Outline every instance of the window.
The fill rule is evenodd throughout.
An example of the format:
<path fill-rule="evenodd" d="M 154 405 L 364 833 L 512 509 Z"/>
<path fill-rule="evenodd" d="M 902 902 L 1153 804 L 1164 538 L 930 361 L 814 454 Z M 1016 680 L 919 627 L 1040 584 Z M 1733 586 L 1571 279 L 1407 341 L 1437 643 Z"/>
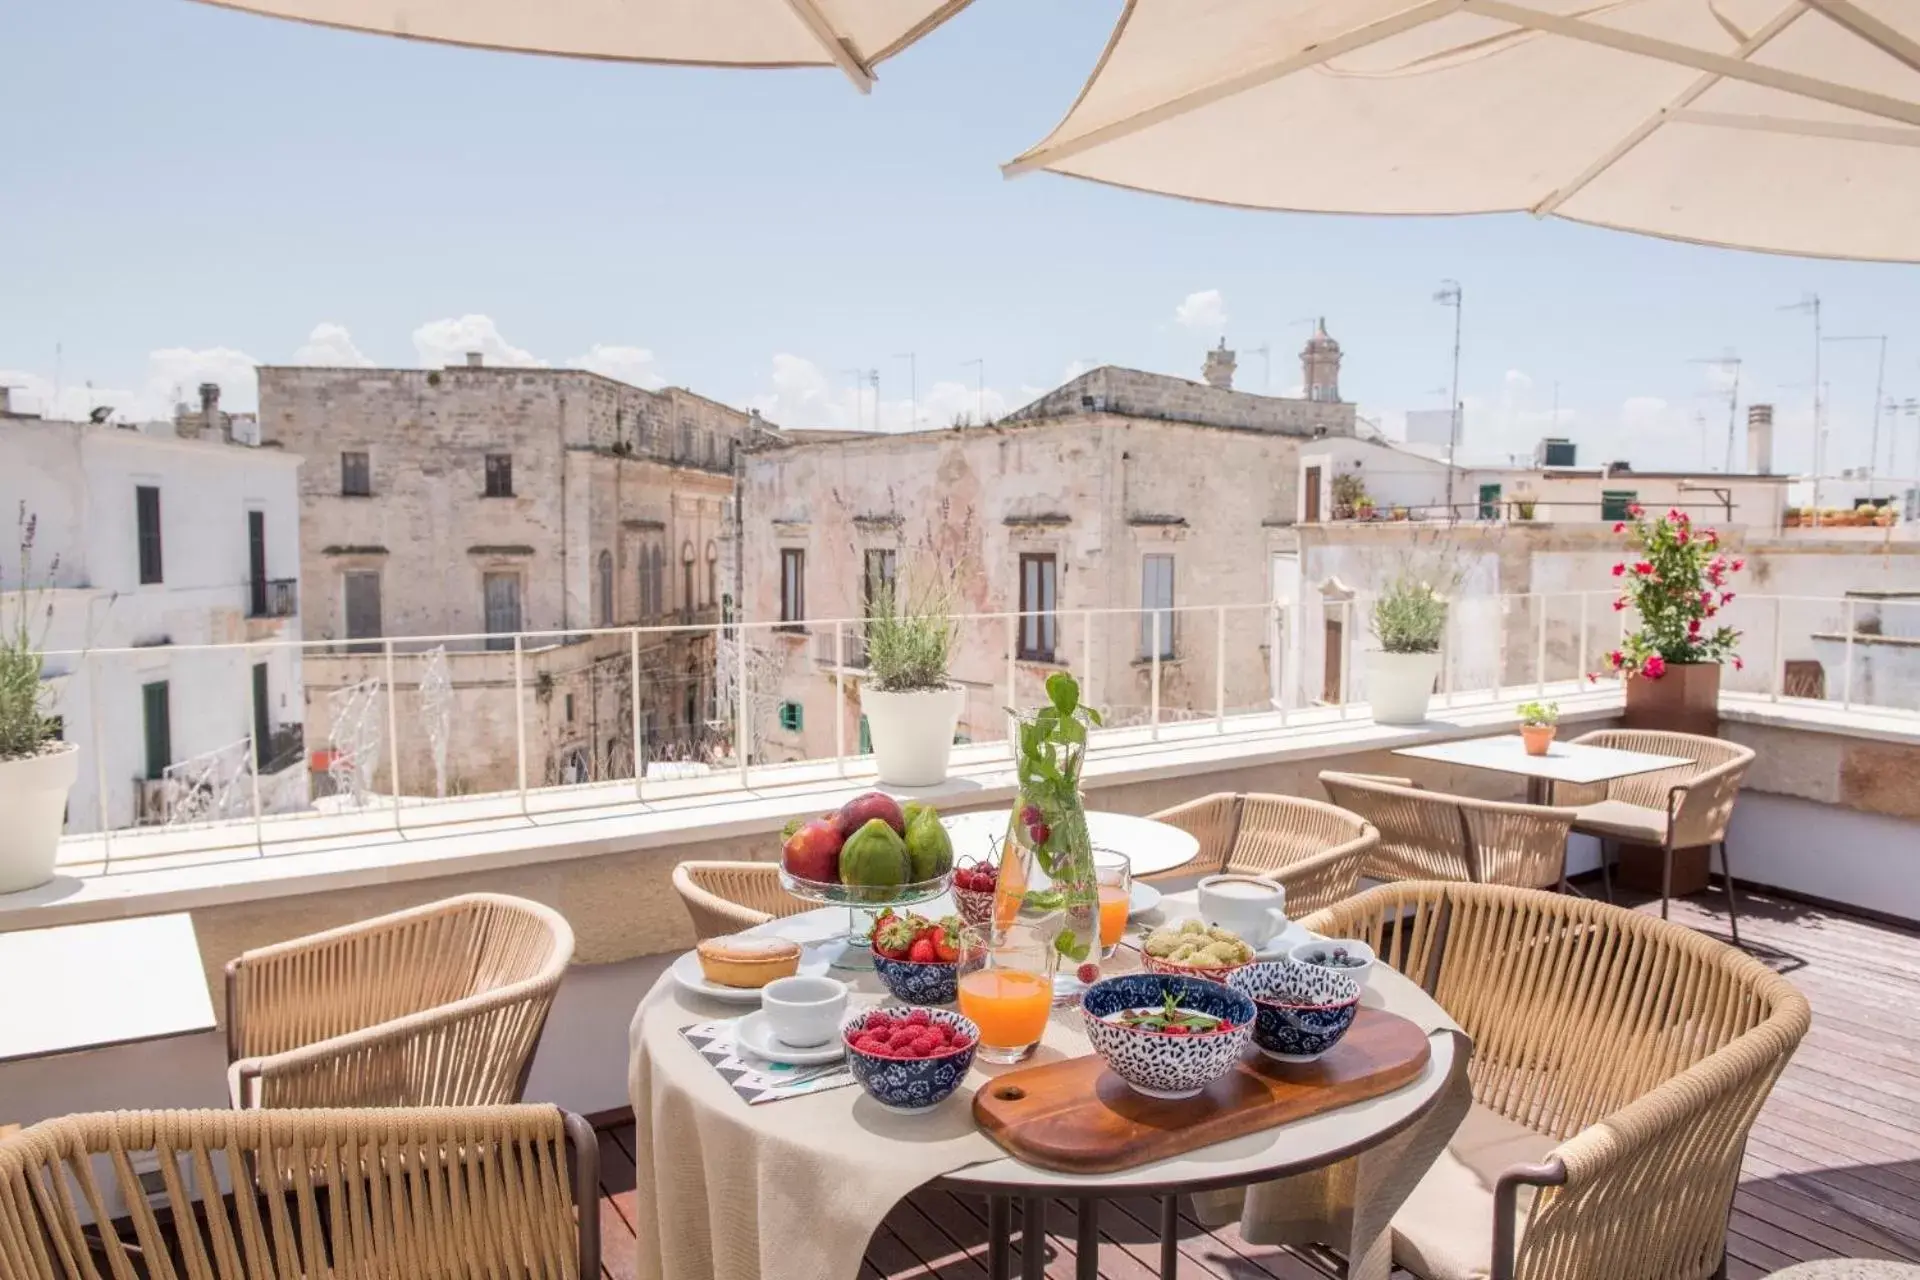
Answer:
<path fill-rule="evenodd" d="M 661 546 L 656 543 L 649 551 L 649 570 L 653 607 L 656 614 L 666 613 L 668 607 L 665 596 L 664 579 L 664 555 Z"/>
<path fill-rule="evenodd" d="M 803 729 L 803 710 L 800 703 L 793 701 L 786 701 L 781 703 L 778 709 L 778 724 L 783 731 L 797 733 Z"/>
<path fill-rule="evenodd" d="M 712 607 L 719 599 L 718 587 L 718 555 L 716 542 L 709 541 L 706 547 L 707 580 L 705 604 Z"/>
<path fill-rule="evenodd" d="M 680 423 L 679 434 L 679 458 L 684 461 L 692 461 L 694 457 L 694 449 L 695 429 L 693 423 L 689 420 L 684 420 Z"/>
<path fill-rule="evenodd" d="M 268 601 L 266 544 L 264 523 L 265 513 L 261 511 L 248 511 L 247 515 L 249 560 L 249 615 L 253 617 L 265 617 L 269 615 Z"/>
<path fill-rule="evenodd" d="M 1304 503 L 1303 522 L 1311 524 L 1321 523 L 1321 498 L 1322 470 L 1318 465 L 1305 468 L 1303 481 Z"/>
<path fill-rule="evenodd" d="M 260 771 L 270 758 L 271 746 L 271 725 L 269 695 L 269 669 L 267 663 L 255 663 L 252 669 L 252 700 L 255 770 Z"/>
<path fill-rule="evenodd" d="M 162 583 L 163 577 L 160 501 L 160 489 L 154 486 L 136 486 L 139 581 L 142 585 Z"/>
<path fill-rule="evenodd" d="M 520 576 L 513 572 L 483 573 L 483 595 L 485 630 L 490 634 L 485 647 L 497 650 L 513 648 L 512 636 L 521 630 L 520 595 Z"/>
<path fill-rule="evenodd" d="M 640 546 L 636 552 L 639 610 L 639 615 L 642 620 L 650 619 L 655 613 L 649 550 L 646 546 Z"/>
<path fill-rule="evenodd" d="M 383 634 L 381 611 L 381 580 L 378 571 L 355 571 L 344 574 L 344 595 L 346 635 L 349 640 L 376 638 Z M 350 645 L 349 651 L 370 651 L 379 647 L 374 645 Z"/>
<path fill-rule="evenodd" d="M 575 709 L 574 696 L 571 692 L 564 695 L 564 717 L 566 722 L 570 724 L 575 721 Z"/>
<path fill-rule="evenodd" d="M 372 496 L 369 453 L 362 451 L 343 451 L 340 456 L 341 470 L 340 492 L 342 496 Z"/>
<path fill-rule="evenodd" d="M 162 680 L 142 685 L 146 778 L 153 780 L 161 779 L 172 760 L 170 726 L 170 701 L 169 682 Z"/>
<path fill-rule="evenodd" d="M 1628 508 L 1637 502 L 1637 491 L 1603 490 L 1600 519 L 1609 522 L 1617 522 L 1629 519 Z"/>
<path fill-rule="evenodd" d="M 1021 554 L 1020 559 L 1020 622 L 1018 656 L 1031 661 L 1054 662 L 1056 636 L 1057 576 L 1057 558 L 1051 554 Z"/>
<path fill-rule="evenodd" d="M 485 458 L 485 482 L 484 497 L 513 497 L 512 472 L 512 459 L 510 454 L 487 454 Z"/>
<path fill-rule="evenodd" d="M 613 559 L 610 551 L 604 550 L 599 554 L 597 563 L 599 596 L 599 625 L 605 627 L 613 624 L 615 614 L 614 595 L 614 580 Z"/>
<path fill-rule="evenodd" d="M 780 622 L 792 624 L 802 622 L 805 617 L 805 555 L 802 549 L 786 548 L 781 551 L 782 564 Z"/>
<path fill-rule="evenodd" d="M 890 597 L 896 582 L 897 553 L 890 549 L 870 549 L 865 552 L 865 570 L 863 582 L 863 604 L 865 613 L 871 617 L 876 603 L 885 595 Z"/>
<path fill-rule="evenodd" d="M 1478 519 L 1485 521 L 1491 521 L 1500 518 L 1502 507 L 1501 499 L 1503 487 L 1498 483 L 1481 483 L 1478 488 L 1479 500 Z"/>
<path fill-rule="evenodd" d="M 1155 656 L 1154 646 L 1156 619 L 1158 628 L 1158 656 L 1164 660 L 1174 657 L 1175 615 L 1173 611 L 1174 585 L 1174 556 L 1164 554 L 1145 555 L 1142 561 L 1140 655 L 1144 660 Z"/>
<path fill-rule="evenodd" d="M 873 753 L 872 743 L 869 719 L 866 714 L 862 714 L 859 721 L 858 732 L 858 749 L 857 754 L 868 755 Z"/>

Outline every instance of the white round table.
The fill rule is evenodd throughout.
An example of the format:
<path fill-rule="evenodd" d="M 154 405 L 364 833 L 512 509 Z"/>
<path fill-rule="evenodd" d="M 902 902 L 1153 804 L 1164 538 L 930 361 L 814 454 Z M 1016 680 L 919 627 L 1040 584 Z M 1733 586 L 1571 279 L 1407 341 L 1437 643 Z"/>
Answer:
<path fill-rule="evenodd" d="M 1080 1257 L 1098 1260 L 1096 1200 L 1155 1194 L 1171 1204 L 1180 1194 L 1247 1185 L 1318 1169 L 1381 1144 L 1424 1117 L 1440 1099 L 1454 1070 L 1460 1042 L 1443 1030 L 1430 1033 L 1430 1060 L 1419 1077 L 1394 1093 L 1136 1168 L 1108 1174 L 1072 1174 L 1039 1169 L 1004 1153 L 950 1170 L 925 1185 L 985 1196 L 989 1202 L 991 1275 L 1005 1277 L 1013 1199 L 1025 1202 L 1025 1222 L 1044 1232 L 1044 1204 L 1052 1196 L 1080 1197 L 1086 1202 L 1079 1217 L 1083 1232 L 1092 1232 Z M 756 1107 L 728 1107 L 718 1119 L 752 1130 L 783 1119 L 791 1143 L 798 1108 L 811 1108 L 803 1131 L 816 1135 L 821 1156 L 835 1149 L 856 1124 L 857 1106 L 866 1103 L 863 1091 L 854 1086 Z M 1443 1015 L 1418 987 L 1387 966 L 1375 965 L 1366 979 L 1365 1004 L 1392 1007 L 1420 1022 L 1423 1010 Z M 746 932 L 784 937 L 810 945 L 838 937 L 843 923 L 840 912 L 828 908 L 774 920 Z M 677 1018 L 677 1026 L 728 1013 L 727 1007 L 677 989 L 663 976 L 672 1004 L 643 1004 L 650 1034 Z M 839 974 L 853 988 L 856 1007 L 892 1002 L 877 974 Z M 997 1075 L 1017 1068 L 977 1063 L 958 1095 L 935 1110 L 965 1109 L 973 1092 Z M 1070 1057 L 1090 1050 L 1063 1032 L 1057 1015 L 1042 1042 L 1042 1060 L 1049 1046 Z M 712 1069 L 690 1052 L 660 1057 L 655 1070 L 704 1071 Z M 1170 1233 L 1163 1238 L 1162 1274 L 1172 1277 L 1178 1242 Z M 1023 1258 L 1037 1266 L 1044 1250 L 1023 1250 Z"/>
<path fill-rule="evenodd" d="M 1126 855 L 1135 876 L 1157 875 L 1184 866 L 1199 854 L 1199 841 L 1189 832 L 1145 817 L 1107 812 L 1087 812 L 1086 817 L 1093 847 Z M 1011 821 L 1011 808 L 946 815 L 941 819 L 953 843 L 956 858 L 978 858 L 997 864 L 1001 845 Z"/>

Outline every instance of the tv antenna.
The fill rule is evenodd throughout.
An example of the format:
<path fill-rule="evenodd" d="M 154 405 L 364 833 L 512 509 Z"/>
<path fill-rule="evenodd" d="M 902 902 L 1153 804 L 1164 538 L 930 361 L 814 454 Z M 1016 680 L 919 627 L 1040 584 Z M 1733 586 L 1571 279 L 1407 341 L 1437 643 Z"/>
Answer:
<path fill-rule="evenodd" d="M 1727 390 L 1728 413 L 1725 460 L 1723 471 L 1730 474 L 1733 470 L 1739 387 L 1743 361 L 1737 354 L 1729 351 L 1718 357 L 1691 359 L 1689 363 L 1702 364 L 1721 369 L 1731 369 L 1732 373 Z M 1703 445 L 1703 467 L 1705 462 Z"/>

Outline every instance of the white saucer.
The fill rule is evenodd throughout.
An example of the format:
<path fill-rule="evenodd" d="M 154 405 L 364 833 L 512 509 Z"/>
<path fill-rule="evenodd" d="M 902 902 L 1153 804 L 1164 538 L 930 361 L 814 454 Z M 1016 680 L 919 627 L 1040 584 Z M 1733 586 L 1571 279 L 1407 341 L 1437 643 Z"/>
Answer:
<path fill-rule="evenodd" d="M 1130 885 L 1129 920 L 1156 908 L 1162 900 L 1162 894 L 1155 886 L 1136 881 Z"/>
<path fill-rule="evenodd" d="M 700 965 L 697 952 L 690 951 L 680 956 L 669 969 L 677 985 L 686 991 L 726 1003 L 760 1005 L 761 989 L 732 987 L 713 983 L 707 980 Z M 802 955 L 797 974 L 805 976 L 826 976 L 829 971 L 828 959 L 818 948 L 803 945 Z"/>
<path fill-rule="evenodd" d="M 735 1024 L 734 1035 L 736 1046 L 772 1063 L 796 1066 L 818 1065 L 841 1059 L 845 1054 L 845 1049 L 837 1034 L 824 1045 L 803 1049 L 789 1046 L 775 1038 L 763 1011 L 756 1011 L 743 1017 Z"/>
<path fill-rule="evenodd" d="M 1266 962 L 1287 959 L 1291 950 L 1301 943 L 1314 940 L 1319 936 L 1304 928 L 1298 921 L 1290 919 L 1287 928 L 1263 945 L 1255 950 L 1255 961 Z"/>

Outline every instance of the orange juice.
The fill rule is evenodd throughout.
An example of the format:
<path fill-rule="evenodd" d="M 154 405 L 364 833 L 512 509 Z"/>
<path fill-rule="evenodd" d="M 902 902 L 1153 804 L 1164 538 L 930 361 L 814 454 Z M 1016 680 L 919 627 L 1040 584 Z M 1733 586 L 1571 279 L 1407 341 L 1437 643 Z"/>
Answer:
<path fill-rule="evenodd" d="M 960 980 L 958 992 L 960 1011 L 980 1027 L 982 1049 L 1023 1049 L 1041 1040 L 1053 1003 L 1053 986 L 1047 975 L 1022 970 L 989 968 L 969 973 Z"/>
<path fill-rule="evenodd" d="M 1128 889 L 1118 886 L 1100 885 L 1099 890 L 1100 918 L 1100 936 L 1102 949 L 1110 950 L 1117 946 L 1123 936 L 1130 908 L 1130 895 Z"/>

